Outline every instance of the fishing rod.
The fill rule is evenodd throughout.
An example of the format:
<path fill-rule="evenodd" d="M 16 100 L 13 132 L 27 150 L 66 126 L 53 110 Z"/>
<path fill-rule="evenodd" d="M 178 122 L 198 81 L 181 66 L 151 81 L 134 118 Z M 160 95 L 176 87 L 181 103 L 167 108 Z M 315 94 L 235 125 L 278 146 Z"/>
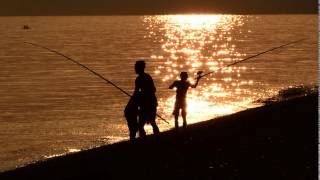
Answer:
<path fill-rule="evenodd" d="M 227 65 L 223 67 L 218 68 L 217 70 L 213 71 L 203 74 L 203 71 L 198 71 L 197 74 L 197 78 L 200 79 L 203 77 L 213 73 L 218 72 L 218 71 L 223 69 L 237 64 L 248 60 L 256 57 L 261 55 L 272 51 L 277 49 L 282 48 L 289 45 L 300 42 L 306 39 L 305 37 L 304 39 L 302 39 L 287 43 L 280 46 L 274 47 L 265 51 L 259 53 L 248 57 L 241 60 Z M 247 107 L 240 106 L 233 104 L 227 103 L 234 106 L 242 107 L 240 108 L 245 108 Z"/>
<path fill-rule="evenodd" d="M 132 95 L 131 95 L 127 92 L 115 84 L 111 81 L 107 79 L 100 74 L 91 69 L 75 60 L 57 51 L 41 45 L 29 42 L 23 42 L 27 44 L 28 44 L 45 49 L 49 51 L 59 55 L 76 64 L 88 71 L 100 78 L 102 79 L 113 86 L 119 90 L 123 93 L 130 97 L 132 97 Z M 165 119 L 159 115 L 157 114 L 156 114 L 159 118 L 168 124 L 170 123 Z"/>
<path fill-rule="evenodd" d="M 274 47 L 265 51 L 259 53 L 248 57 L 236 62 L 229 64 L 214 71 L 209 72 L 201 75 L 197 75 L 201 78 L 208 75 L 223 69 L 237 64 L 248 60 L 256 57 L 261 55 L 272 51 L 277 49 L 282 48 L 291 44 L 297 43 L 306 39 L 306 38 L 298 40 L 291 42 L 287 43 L 280 46 Z"/>

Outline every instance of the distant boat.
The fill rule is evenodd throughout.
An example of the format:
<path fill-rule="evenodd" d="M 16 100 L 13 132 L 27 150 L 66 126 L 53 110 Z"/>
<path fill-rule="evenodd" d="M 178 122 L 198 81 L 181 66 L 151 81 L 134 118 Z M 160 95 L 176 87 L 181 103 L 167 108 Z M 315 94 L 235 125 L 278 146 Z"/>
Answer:
<path fill-rule="evenodd" d="M 23 29 L 27 30 L 25 29 L 29 29 L 31 28 L 27 25 L 25 25 L 24 24 Z"/>

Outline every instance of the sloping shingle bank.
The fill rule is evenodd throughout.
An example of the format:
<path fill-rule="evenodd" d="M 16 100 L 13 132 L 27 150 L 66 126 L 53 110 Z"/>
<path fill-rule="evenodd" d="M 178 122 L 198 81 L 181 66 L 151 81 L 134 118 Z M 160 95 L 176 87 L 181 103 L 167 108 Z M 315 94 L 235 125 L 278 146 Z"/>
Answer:
<path fill-rule="evenodd" d="M 135 143 L 123 142 L 77 153 L 40 162 L 0 174 L 0 180 L 11 179 L 96 179 L 224 179 L 253 179 L 257 180 L 268 179 L 317 179 L 318 175 L 317 171 L 318 155 L 318 98 L 316 94 L 249 110 L 189 126 L 186 133 L 177 135 L 172 131 L 162 133 L 161 140 L 157 143 L 151 135 L 144 141 L 139 140 Z"/>

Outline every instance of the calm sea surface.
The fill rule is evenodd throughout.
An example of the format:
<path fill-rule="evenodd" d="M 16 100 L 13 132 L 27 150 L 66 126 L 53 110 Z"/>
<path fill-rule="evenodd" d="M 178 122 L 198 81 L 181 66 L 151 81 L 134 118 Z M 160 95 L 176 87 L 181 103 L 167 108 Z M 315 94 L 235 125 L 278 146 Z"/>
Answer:
<path fill-rule="evenodd" d="M 171 114 L 174 102 L 175 91 L 167 88 L 177 78 L 182 70 L 189 73 L 190 81 L 194 81 L 195 74 L 200 70 L 206 72 L 217 71 L 203 78 L 196 89 L 190 89 L 188 95 L 188 123 L 193 123 L 232 113 L 259 105 L 252 103 L 258 99 L 274 95 L 281 89 L 296 85 L 308 85 L 317 83 L 317 15 L 254 15 L 246 16 L 224 15 L 178 15 L 176 16 L 106 16 L 96 17 L 0 17 L 0 167 L 0 172 L 35 161 L 128 139 L 128 132 L 123 113 L 128 97 L 96 76 L 58 55 L 43 49 L 22 42 L 30 42 L 39 44 L 60 52 L 88 66 L 130 93 L 133 92 L 135 75 L 133 67 L 136 59 L 145 59 L 147 64 L 146 71 L 154 77 L 159 103 L 159 114 L 169 121 L 169 125 L 158 119 L 161 131 L 173 128 L 173 118 Z M 303 38 L 306 40 L 227 68 L 222 68 L 229 64 L 263 51 Z M 23 25 L 28 25 L 31 29 L 22 29 Z M 148 134 L 152 132 L 147 125 Z"/>

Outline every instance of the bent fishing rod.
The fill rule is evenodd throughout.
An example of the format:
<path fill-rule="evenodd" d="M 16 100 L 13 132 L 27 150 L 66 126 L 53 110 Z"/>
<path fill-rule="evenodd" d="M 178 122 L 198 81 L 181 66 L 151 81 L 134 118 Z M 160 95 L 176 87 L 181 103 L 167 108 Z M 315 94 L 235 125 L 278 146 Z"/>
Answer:
<path fill-rule="evenodd" d="M 111 81 L 107 79 L 100 74 L 91 69 L 75 60 L 57 51 L 41 45 L 29 42 L 23 42 L 27 44 L 28 44 L 45 49 L 56 54 L 61 56 L 74 63 L 78 65 L 88 71 L 100 78 L 104 80 L 106 82 L 110 84 L 114 87 L 121 91 L 123 93 L 130 97 L 132 97 L 132 95 L 131 95 L 127 92 L 115 84 Z M 159 115 L 157 114 L 156 114 L 159 118 L 168 124 L 170 123 L 165 119 Z"/>
<path fill-rule="evenodd" d="M 217 70 L 206 73 L 202 75 L 199 75 L 200 79 L 201 78 L 208 75 L 216 72 L 223 69 L 237 64 L 248 60 L 256 57 L 261 55 L 275 50 L 278 49 L 282 48 L 286 46 L 300 42 L 306 39 L 307 38 L 303 39 L 302 39 L 287 43 L 280 46 L 274 47 L 265 51 L 259 53 L 248 57 L 241 60 L 227 65 L 223 67 L 217 69 Z"/>

